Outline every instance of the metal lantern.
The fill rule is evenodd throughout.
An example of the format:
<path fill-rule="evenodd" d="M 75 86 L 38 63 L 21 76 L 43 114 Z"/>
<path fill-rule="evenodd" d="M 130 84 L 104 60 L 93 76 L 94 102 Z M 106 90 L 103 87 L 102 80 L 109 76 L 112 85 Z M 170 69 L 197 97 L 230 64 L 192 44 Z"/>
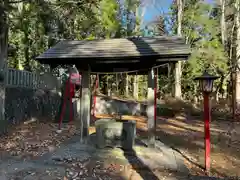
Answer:
<path fill-rule="evenodd" d="M 200 87 L 201 91 L 207 93 L 211 93 L 213 89 L 213 84 L 214 80 L 218 79 L 220 77 L 212 75 L 205 71 L 204 72 L 201 76 L 195 78 L 195 80 L 198 80 L 199 82 Z"/>
<path fill-rule="evenodd" d="M 199 81 L 200 88 L 203 93 L 204 103 L 204 123 L 205 141 L 205 169 L 207 173 L 210 173 L 210 161 L 211 163 L 210 156 L 210 149 L 211 151 L 210 144 L 211 146 L 210 139 L 210 128 L 211 116 L 210 97 L 210 93 L 212 92 L 213 88 L 213 84 L 214 80 L 218 79 L 219 77 L 211 75 L 205 71 L 204 72 L 202 75 L 202 76 L 197 77 L 194 79 Z"/>

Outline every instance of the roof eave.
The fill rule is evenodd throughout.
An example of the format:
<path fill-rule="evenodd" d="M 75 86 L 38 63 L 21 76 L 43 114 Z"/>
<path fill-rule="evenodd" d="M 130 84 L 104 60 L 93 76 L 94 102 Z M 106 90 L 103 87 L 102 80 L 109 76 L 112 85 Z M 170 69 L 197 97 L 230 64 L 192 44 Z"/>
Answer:
<path fill-rule="evenodd" d="M 78 56 L 80 57 L 74 56 L 45 56 L 45 53 L 40 55 L 35 58 L 37 60 L 54 59 L 80 59 L 78 60 L 85 59 L 117 59 L 121 60 L 123 58 L 134 58 L 132 59 L 139 58 L 154 58 L 159 59 L 168 57 L 172 58 L 173 57 L 185 57 L 187 60 L 191 53 L 192 52 L 184 52 L 186 53 L 169 54 L 158 54 L 148 55 L 130 56 L 113 56 L 100 56 L 96 57 L 92 56 L 91 57 L 87 56 Z"/>

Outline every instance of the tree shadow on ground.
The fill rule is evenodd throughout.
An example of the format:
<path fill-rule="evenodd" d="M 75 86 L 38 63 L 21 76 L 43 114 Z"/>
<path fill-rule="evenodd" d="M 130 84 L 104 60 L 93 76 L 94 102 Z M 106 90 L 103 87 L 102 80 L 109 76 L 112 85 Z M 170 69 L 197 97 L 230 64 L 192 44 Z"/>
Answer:
<path fill-rule="evenodd" d="M 171 103 L 164 107 L 172 106 L 172 109 L 168 109 L 167 113 L 165 113 L 165 109 L 160 105 L 158 115 L 162 117 L 163 114 L 165 118 L 160 118 L 158 121 L 158 133 L 160 138 L 165 138 L 164 143 L 178 150 L 183 149 L 188 149 L 195 158 L 196 159 L 192 162 L 196 162 L 199 166 L 203 166 L 197 162 L 203 161 L 204 155 L 204 124 L 202 120 L 198 119 L 202 116 L 192 116 L 191 112 L 194 107 L 190 104 L 184 105 L 176 103 L 173 107 Z M 232 163 L 235 168 L 239 166 L 240 152 L 239 154 L 240 145 L 239 138 L 239 133 L 237 132 L 235 136 L 236 140 L 232 140 L 232 125 L 226 121 L 222 121 L 214 120 L 215 118 L 213 116 L 213 120 L 211 123 L 211 131 L 212 155 L 217 161 L 213 163 L 221 164 L 226 163 L 224 159 L 230 159 L 230 163 L 225 165 L 227 166 Z M 218 164 L 215 169 L 219 170 L 224 173 L 218 173 L 224 175 L 229 174 L 226 170 L 222 171 L 221 167 Z M 147 130 L 146 119 L 137 124 L 145 124 L 145 128 L 142 128 Z M 182 118 L 174 118 L 180 114 L 182 117 L 182 114 L 186 116 Z M 222 156 L 218 161 L 217 157 Z M 172 123 L 172 121 L 179 122 L 177 123 Z M 239 174 L 235 169 L 235 173 Z M 237 130 L 234 126 L 235 132 Z M 178 108 L 179 110 L 174 111 Z"/>
<path fill-rule="evenodd" d="M 129 179 L 133 180 L 136 179 L 141 179 L 146 180 L 151 179 L 155 180 L 162 179 L 170 177 L 174 179 L 180 179 L 184 180 L 189 179 L 190 175 L 189 174 L 185 172 L 175 171 L 167 169 L 160 167 L 157 169 L 152 169 L 141 160 L 137 153 L 134 149 L 112 148 L 107 147 L 105 148 L 96 149 L 97 156 L 97 158 L 98 156 L 100 161 L 104 161 L 104 163 L 111 164 L 113 161 L 113 166 L 114 166 L 118 167 L 121 163 L 123 165 L 125 170 L 128 171 L 127 175 L 128 173 L 127 179 L 124 175 L 126 172 L 121 175 L 120 173 L 118 177 L 123 176 L 126 180 Z M 137 137 L 134 144 L 138 146 L 147 148 L 147 145 L 142 141 L 138 138 Z M 114 152 L 117 149 L 121 149 L 123 157 L 127 160 L 125 161 L 119 160 L 117 159 L 122 159 L 120 154 L 120 157 L 114 153 L 112 153 L 112 149 Z M 96 134 L 94 132 L 90 137 L 90 141 L 89 141 L 91 145 L 96 144 L 96 137 L 95 139 Z M 107 155 L 100 154 L 103 152 L 107 152 L 105 151 L 109 151 L 107 157 L 108 158 L 103 158 Z M 112 156 L 113 154 L 113 159 L 111 158 Z"/>
<path fill-rule="evenodd" d="M 198 108 L 195 112 L 194 107 L 191 103 L 186 103 L 182 101 L 178 101 L 176 102 L 167 102 L 162 108 L 162 105 L 159 105 L 158 112 L 158 116 L 165 117 L 158 120 L 158 124 L 157 135 L 162 142 L 171 147 L 183 155 L 187 161 L 196 166 L 200 169 L 203 169 L 203 163 L 198 162 L 203 162 L 204 154 L 204 135 L 203 133 L 204 125 L 202 120 L 195 120 L 198 119 L 202 119 L 202 113 Z M 239 165 L 240 153 L 238 150 L 240 146 L 236 143 L 233 148 L 233 146 L 229 145 L 231 136 L 231 131 L 229 135 L 229 131 L 231 130 L 231 125 L 226 123 L 229 121 L 219 121 L 218 117 L 226 117 L 225 113 L 214 113 L 214 115 L 211 124 L 212 160 L 214 161 L 212 167 L 212 172 L 217 175 L 226 177 L 231 175 L 231 170 L 226 168 L 234 168 L 233 174 L 239 175 L 237 168 Z M 145 122 L 141 122 L 140 124 L 145 124 L 145 128 L 142 128 L 143 133 L 146 128 L 146 119 Z M 183 150 L 187 150 L 194 158 L 185 153 Z M 186 117 L 179 119 L 175 117 L 181 115 Z M 174 120 L 179 123 L 175 124 L 169 120 Z M 229 163 L 228 163 L 223 159 L 228 159 Z M 224 164 L 227 167 L 221 167 L 222 164 Z M 175 129 L 168 128 L 170 127 L 175 127 Z M 138 128 L 138 131 L 141 131 L 141 128 Z M 232 160 L 235 158 L 237 160 Z"/>
<path fill-rule="evenodd" d="M 204 154 L 204 148 L 202 144 L 204 144 L 204 139 L 199 139 L 198 137 L 195 139 L 191 137 L 181 135 L 181 133 L 175 132 L 169 132 L 163 128 L 158 128 L 156 131 L 156 139 L 162 142 L 176 151 L 182 155 L 187 162 L 197 167 L 200 171 L 204 172 L 204 167 L 202 163 L 200 162 L 203 162 Z M 214 165 L 212 164 L 211 172 L 214 175 L 222 177 L 229 177 L 229 174 L 234 175 L 232 174 L 228 172 L 231 167 L 227 166 L 233 162 L 229 161 L 230 163 L 225 165 L 228 167 L 221 168 L 220 164 L 216 165 L 217 161 Z M 228 149 L 224 149 L 224 147 L 219 146 L 221 147 L 216 147 L 222 151 L 223 151 L 222 156 L 228 156 L 232 157 L 232 155 L 234 155 L 239 158 L 240 158 L 239 153 L 233 151 L 229 152 Z M 138 133 L 141 137 L 146 138 L 147 134 L 146 130 L 145 130 L 138 128 Z M 212 156 L 216 154 L 218 154 L 218 152 L 215 153 L 213 149 L 212 150 Z M 235 167 L 234 173 L 238 173 L 237 169 Z M 216 162 L 217 160 L 216 157 L 212 157 Z M 196 143 L 196 142 L 200 142 L 201 143 Z M 185 153 L 188 152 L 190 153 Z"/>
<path fill-rule="evenodd" d="M 140 175 L 142 179 L 146 180 L 150 179 L 152 180 L 156 180 L 160 179 L 152 172 L 152 170 L 139 159 L 135 151 L 135 150 L 131 149 L 133 150 L 124 150 L 124 154 L 125 158 L 126 158 L 133 168 L 133 170 L 134 170 Z"/>
<path fill-rule="evenodd" d="M 191 135 L 193 137 L 189 137 L 187 138 L 196 141 L 204 141 L 204 122 L 200 121 L 194 120 L 189 123 L 189 121 L 185 120 L 176 120 L 172 121 L 167 119 L 160 119 L 162 120 L 158 120 L 158 124 L 157 131 L 161 130 L 161 125 L 164 125 L 170 127 L 177 128 L 171 130 L 174 131 L 173 130 L 182 137 L 183 137 L 185 132 L 185 136 Z M 229 128 L 227 123 L 226 125 L 219 126 L 219 122 L 215 122 L 217 121 L 211 123 L 211 139 L 212 145 L 222 147 L 220 148 L 225 148 L 224 150 L 230 151 L 227 153 L 232 155 L 233 154 L 238 158 L 240 159 L 240 153 L 237 151 L 231 151 L 233 149 L 230 149 L 231 144 L 225 144 L 227 143 L 231 143 L 231 137 L 228 133 L 228 129 L 223 129 L 225 128 Z M 166 130 L 165 129 L 165 133 L 168 133 Z M 173 134 L 173 132 L 169 132 L 171 134 Z"/>

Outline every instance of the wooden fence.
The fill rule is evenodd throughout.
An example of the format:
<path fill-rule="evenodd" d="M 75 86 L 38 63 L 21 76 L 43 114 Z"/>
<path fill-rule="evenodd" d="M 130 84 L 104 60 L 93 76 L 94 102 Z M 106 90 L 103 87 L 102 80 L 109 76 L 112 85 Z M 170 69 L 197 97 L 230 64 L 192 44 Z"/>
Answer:
<path fill-rule="evenodd" d="M 52 76 L 48 76 L 51 78 L 46 77 L 37 73 L 21 70 L 17 70 L 12 68 L 8 68 L 5 75 L 6 79 L 6 87 L 16 88 L 20 87 L 19 88 L 39 89 L 50 89 L 52 88 L 52 84 L 54 84 L 57 82 L 57 78 Z M 48 79 L 51 79 L 52 81 L 53 82 L 49 82 Z"/>

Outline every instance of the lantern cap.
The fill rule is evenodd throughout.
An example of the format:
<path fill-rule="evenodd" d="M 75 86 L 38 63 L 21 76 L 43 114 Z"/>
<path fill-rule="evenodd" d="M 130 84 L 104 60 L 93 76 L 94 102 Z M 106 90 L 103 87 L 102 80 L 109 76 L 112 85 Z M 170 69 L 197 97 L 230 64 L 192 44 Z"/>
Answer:
<path fill-rule="evenodd" d="M 195 78 L 193 79 L 196 80 L 215 80 L 219 78 L 219 76 L 215 76 L 210 74 L 205 70 L 202 75 Z"/>

